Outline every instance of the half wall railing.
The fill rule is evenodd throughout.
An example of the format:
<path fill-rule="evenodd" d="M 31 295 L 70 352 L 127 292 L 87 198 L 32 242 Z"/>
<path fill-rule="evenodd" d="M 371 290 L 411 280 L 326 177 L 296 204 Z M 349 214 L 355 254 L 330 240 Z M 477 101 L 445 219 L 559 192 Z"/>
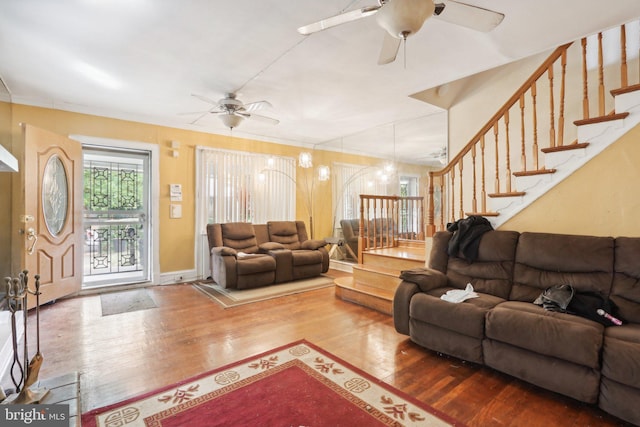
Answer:
<path fill-rule="evenodd" d="M 362 262 L 362 252 L 373 249 L 396 247 L 401 240 L 424 240 L 425 236 L 424 209 L 424 198 L 420 196 L 412 197 L 372 195 L 360 195 L 359 238 L 359 262 Z"/>

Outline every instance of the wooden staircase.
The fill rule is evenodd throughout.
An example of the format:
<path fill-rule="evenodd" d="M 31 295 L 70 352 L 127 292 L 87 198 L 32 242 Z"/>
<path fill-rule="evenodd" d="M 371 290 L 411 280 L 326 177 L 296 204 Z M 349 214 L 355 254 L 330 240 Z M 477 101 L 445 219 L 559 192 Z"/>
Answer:
<path fill-rule="evenodd" d="M 363 252 L 363 264 L 354 264 L 352 276 L 335 279 L 335 289 L 336 297 L 391 315 L 392 311 L 393 299 L 396 289 L 401 281 L 399 277 L 400 271 L 425 266 L 426 248 L 425 241 L 399 241 L 399 246 L 391 248 L 374 249 Z"/>

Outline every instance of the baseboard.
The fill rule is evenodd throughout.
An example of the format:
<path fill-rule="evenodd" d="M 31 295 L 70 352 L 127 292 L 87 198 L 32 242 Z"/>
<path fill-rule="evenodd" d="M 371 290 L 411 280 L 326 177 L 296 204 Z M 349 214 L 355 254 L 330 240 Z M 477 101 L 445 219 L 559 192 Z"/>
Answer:
<path fill-rule="evenodd" d="M 163 285 L 174 284 L 192 281 L 206 279 L 206 277 L 199 277 L 195 269 L 186 270 L 161 273 L 158 281 L 157 279 L 156 284 Z"/>

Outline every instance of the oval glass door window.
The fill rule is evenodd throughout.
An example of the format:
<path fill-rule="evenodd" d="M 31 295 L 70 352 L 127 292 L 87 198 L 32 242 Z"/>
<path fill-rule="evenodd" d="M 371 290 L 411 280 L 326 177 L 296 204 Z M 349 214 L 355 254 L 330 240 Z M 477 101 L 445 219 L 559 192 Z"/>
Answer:
<path fill-rule="evenodd" d="M 58 156 L 54 155 L 48 160 L 43 173 L 42 190 L 42 202 L 44 219 L 49 232 L 52 236 L 56 236 L 60 233 L 64 226 L 67 218 L 68 196 L 68 181 L 66 171 L 62 162 Z"/>

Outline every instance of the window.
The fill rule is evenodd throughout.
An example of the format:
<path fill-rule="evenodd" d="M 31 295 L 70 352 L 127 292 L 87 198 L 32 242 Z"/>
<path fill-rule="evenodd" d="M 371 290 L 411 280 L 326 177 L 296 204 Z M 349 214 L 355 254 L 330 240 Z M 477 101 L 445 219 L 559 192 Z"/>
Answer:
<path fill-rule="evenodd" d="M 295 176 L 296 167 L 295 159 L 286 157 L 276 157 L 245 152 L 218 150 L 198 147 L 198 196 L 199 230 L 204 233 L 207 223 L 247 222 L 264 223 L 270 220 L 295 220 L 296 195 Z"/>

